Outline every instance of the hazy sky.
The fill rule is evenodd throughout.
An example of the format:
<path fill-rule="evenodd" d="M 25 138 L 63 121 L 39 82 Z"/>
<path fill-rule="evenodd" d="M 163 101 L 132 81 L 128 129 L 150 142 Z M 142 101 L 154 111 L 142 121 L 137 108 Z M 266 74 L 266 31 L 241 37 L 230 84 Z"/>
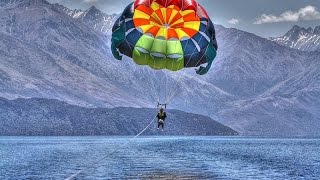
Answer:
<path fill-rule="evenodd" d="M 314 27 L 320 25 L 320 0 L 198 0 L 198 3 L 204 6 L 211 17 L 214 23 L 223 25 L 227 27 L 233 27 L 250 32 L 251 32 L 264 37 L 279 36 L 291 29 L 293 25 L 297 25 L 305 27 Z M 121 13 L 124 8 L 134 0 L 49 0 L 49 2 L 56 2 L 72 9 L 86 9 L 93 5 L 99 9 L 109 14 L 116 13 Z"/>

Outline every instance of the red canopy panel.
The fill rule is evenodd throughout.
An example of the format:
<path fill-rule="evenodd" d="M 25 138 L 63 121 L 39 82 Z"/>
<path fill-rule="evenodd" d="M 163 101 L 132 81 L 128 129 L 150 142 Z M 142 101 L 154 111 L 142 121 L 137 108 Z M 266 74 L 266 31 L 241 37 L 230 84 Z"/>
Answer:
<path fill-rule="evenodd" d="M 141 5 L 143 5 L 148 7 L 152 6 L 151 5 L 154 1 L 158 3 L 159 4 L 164 7 L 169 7 L 167 6 L 173 5 L 177 6 L 182 10 L 192 10 L 197 11 L 198 9 L 198 3 L 194 0 L 135 0 L 134 4 L 134 8 L 136 8 Z"/>
<path fill-rule="evenodd" d="M 199 4 L 198 3 L 197 11 L 196 12 L 198 17 L 203 18 L 209 19 L 209 16 L 203 7 Z"/>

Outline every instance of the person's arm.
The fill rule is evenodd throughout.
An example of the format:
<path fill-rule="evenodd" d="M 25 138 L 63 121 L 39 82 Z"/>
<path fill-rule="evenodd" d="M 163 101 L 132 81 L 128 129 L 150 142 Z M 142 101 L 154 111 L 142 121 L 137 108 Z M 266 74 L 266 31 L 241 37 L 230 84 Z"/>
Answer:
<path fill-rule="evenodd" d="M 164 118 L 167 118 L 166 112 L 164 112 Z"/>

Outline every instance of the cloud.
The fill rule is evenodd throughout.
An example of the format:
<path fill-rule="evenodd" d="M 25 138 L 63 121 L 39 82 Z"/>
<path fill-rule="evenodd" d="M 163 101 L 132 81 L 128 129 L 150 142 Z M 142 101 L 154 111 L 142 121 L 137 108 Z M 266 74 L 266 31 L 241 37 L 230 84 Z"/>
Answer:
<path fill-rule="evenodd" d="M 292 22 L 305 21 L 316 20 L 320 20 L 320 14 L 316 7 L 312 6 L 307 6 L 303 8 L 302 8 L 297 11 L 287 11 L 283 13 L 278 16 L 272 14 L 266 15 L 268 14 L 262 14 L 259 18 L 258 17 L 254 23 L 255 24 L 278 23 L 276 22 Z"/>
<path fill-rule="evenodd" d="M 240 21 L 238 19 L 234 18 L 233 18 L 229 20 L 228 23 L 234 25 L 240 24 L 239 23 Z"/>

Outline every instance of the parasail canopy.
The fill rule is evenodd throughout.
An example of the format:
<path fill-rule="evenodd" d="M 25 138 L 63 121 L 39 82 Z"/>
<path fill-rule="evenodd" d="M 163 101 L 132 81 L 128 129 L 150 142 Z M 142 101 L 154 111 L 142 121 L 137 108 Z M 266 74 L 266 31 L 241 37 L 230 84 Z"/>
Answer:
<path fill-rule="evenodd" d="M 143 65 L 147 65 L 154 69 L 167 69 L 172 71 L 176 71 L 190 67 L 200 67 L 197 71 L 198 74 L 204 74 L 208 72 L 215 57 L 216 57 L 217 45 L 214 26 L 204 8 L 194 0 L 136 0 L 126 7 L 122 14 L 115 23 L 112 30 L 112 52 L 115 58 L 121 60 L 123 54 L 133 59 L 136 64 Z M 206 67 L 200 66 L 207 63 Z"/>

